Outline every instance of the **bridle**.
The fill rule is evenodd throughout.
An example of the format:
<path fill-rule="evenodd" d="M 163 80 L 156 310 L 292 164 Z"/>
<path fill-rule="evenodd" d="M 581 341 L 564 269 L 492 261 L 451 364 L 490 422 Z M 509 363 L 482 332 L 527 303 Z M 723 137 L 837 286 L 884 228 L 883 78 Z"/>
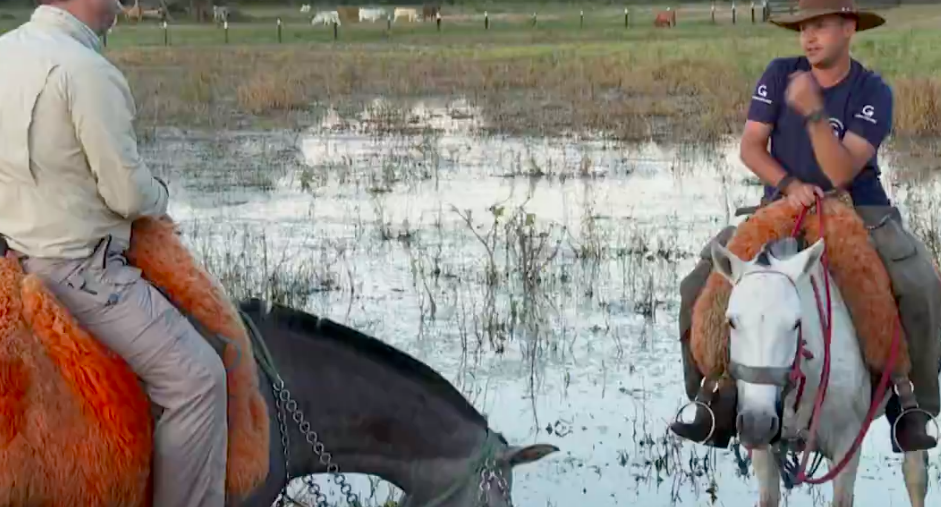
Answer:
<path fill-rule="evenodd" d="M 782 399 L 786 398 L 793 389 L 797 389 L 794 407 L 795 413 L 800 405 L 806 383 L 806 376 L 801 367 L 801 359 L 810 360 L 814 359 L 813 353 L 805 348 L 807 343 L 802 334 L 803 326 L 799 324 L 797 328 L 797 346 L 793 361 L 790 366 L 755 366 L 745 365 L 729 358 L 728 363 L 729 374 L 732 378 L 752 384 L 773 385 L 782 388 Z M 770 274 L 782 276 L 789 282 L 795 292 L 799 292 L 796 282 L 788 275 L 780 271 L 772 270 L 746 272 L 741 278 L 755 274 Z"/>
<path fill-rule="evenodd" d="M 789 488 L 804 483 L 818 485 L 832 480 L 845 468 L 858 450 L 875 416 L 882 395 L 887 389 L 891 367 L 897 360 L 901 336 L 901 323 L 897 318 L 888 359 L 877 388 L 873 393 L 869 409 L 861 427 L 852 445 L 840 461 L 823 476 L 818 478 L 812 478 L 822 460 L 820 453 L 808 474 L 807 467 L 810 453 L 815 451 L 821 411 L 829 382 L 832 332 L 832 308 L 828 259 L 825 245 L 820 261 L 823 267 L 823 282 L 825 289 L 826 303 L 824 307 L 816 280 L 811 275 L 810 279 L 813 289 L 821 324 L 824 346 L 824 355 L 820 384 L 814 402 L 809 426 L 806 430 L 807 439 L 806 446 L 792 442 L 780 442 L 772 447 L 781 465 L 780 470 L 785 483 Z M 806 381 L 801 365 L 802 360 L 814 360 L 814 355 L 805 349 L 806 343 L 799 329 L 797 351 L 791 367 L 752 367 L 729 361 L 729 375 L 736 379 L 755 384 L 777 385 L 785 390 L 797 388 L 794 411 L 799 409 Z M 825 237 L 825 216 L 821 198 L 817 195 L 815 207 L 819 218 L 819 237 Z M 790 236 L 797 238 L 810 207 L 803 207 Z M 797 285 L 786 274 L 771 270 L 753 272 L 756 273 L 776 273 L 787 277 L 797 291 Z M 896 426 L 892 427 L 892 437 L 895 441 Z M 803 454 L 798 465 L 796 457 L 799 453 Z M 805 448 L 798 452 L 795 448 Z"/>

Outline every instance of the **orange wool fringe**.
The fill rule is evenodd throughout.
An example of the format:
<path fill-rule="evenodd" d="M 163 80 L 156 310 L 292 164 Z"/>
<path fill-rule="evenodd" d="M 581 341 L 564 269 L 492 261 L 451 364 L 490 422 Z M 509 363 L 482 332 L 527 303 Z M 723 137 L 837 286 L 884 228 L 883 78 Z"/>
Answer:
<path fill-rule="evenodd" d="M 874 374 L 884 370 L 898 319 L 898 312 L 889 277 L 880 257 L 870 242 L 869 235 L 862 220 L 851 207 L 833 197 L 823 201 L 826 230 L 825 240 L 832 281 L 839 288 L 853 320 L 856 331 L 860 340 L 865 361 Z M 724 316 L 731 290 L 730 283 L 717 273 L 712 272 L 694 306 L 690 339 L 692 354 L 701 373 L 708 376 L 720 376 L 726 372 L 729 329 Z M 801 209 L 782 200 L 761 209 L 739 226 L 727 245 L 730 251 L 745 260 L 753 259 L 766 242 L 790 235 Z M 819 217 L 814 211 L 806 216 L 802 229 L 809 245 L 820 238 Z M 904 332 L 900 327 L 900 349 L 895 371 L 907 374 L 911 368 Z"/>
<path fill-rule="evenodd" d="M 0 258 L 0 506 L 95 507 L 146 507 L 150 505 L 150 466 L 153 428 L 149 402 L 137 377 L 122 360 L 84 331 L 35 276 L 24 274 L 14 258 Z M 230 344 L 222 355 L 228 371 L 229 404 L 228 409 L 229 435 L 227 490 L 230 499 L 247 496 L 268 474 L 269 428 L 266 405 L 259 388 L 250 342 L 235 309 L 213 278 L 199 268 L 169 223 L 147 218 L 135 222 L 128 258 L 148 280 L 166 291 L 177 306 L 184 308 L 209 329 L 237 342 L 241 355 Z"/>

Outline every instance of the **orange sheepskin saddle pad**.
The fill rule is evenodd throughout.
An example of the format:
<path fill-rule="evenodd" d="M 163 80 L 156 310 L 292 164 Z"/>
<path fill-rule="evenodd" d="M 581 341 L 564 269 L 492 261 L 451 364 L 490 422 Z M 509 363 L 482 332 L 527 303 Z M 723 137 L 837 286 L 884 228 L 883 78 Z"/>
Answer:
<path fill-rule="evenodd" d="M 0 258 L 0 502 L 1 506 L 94 507 L 147 507 L 151 506 L 152 409 L 139 380 L 125 362 L 83 330 L 36 276 L 25 275 L 14 257 Z M 227 368 L 229 442 L 227 474 L 228 498 L 244 497 L 260 484 L 268 474 L 269 422 L 266 404 L 260 390 L 250 341 L 235 308 L 217 282 L 196 264 L 171 223 L 144 217 L 135 222 L 127 260 L 142 270 L 143 277 L 166 292 L 174 304 L 189 313 L 210 331 L 226 337 L 241 350 L 228 343 L 221 357 Z"/>
<path fill-rule="evenodd" d="M 898 318 L 898 312 L 888 274 L 875 248 L 870 242 L 865 224 L 852 207 L 837 198 L 829 197 L 823 201 L 825 228 L 824 240 L 832 279 L 847 305 L 860 342 L 865 361 L 873 374 L 881 373 L 885 367 Z M 732 286 L 720 273 L 712 272 L 694 306 L 690 339 L 692 354 L 701 373 L 707 376 L 722 376 L 727 370 L 729 329 L 725 314 Z M 743 260 L 752 260 L 766 242 L 790 236 L 801 210 L 781 200 L 760 209 L 737 227 L 727 246 L 729 250 Z M 802 229 L 807 245 L 820 239 L 820 218 L 814 208 L 804 219 Z M 898 366 L 907 374 L 910 364 L 906 342 L 902 333 Z"/>

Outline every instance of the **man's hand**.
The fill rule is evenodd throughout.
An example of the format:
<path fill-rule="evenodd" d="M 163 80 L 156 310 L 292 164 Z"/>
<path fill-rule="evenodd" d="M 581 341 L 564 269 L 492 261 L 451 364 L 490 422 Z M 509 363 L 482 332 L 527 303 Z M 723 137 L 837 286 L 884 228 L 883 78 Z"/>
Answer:
<path fill-rule="evenodd" d="M 786 100 L 789 105 L 802 116 L 807 116 L 816 111 L 823 108 L 824 104 L 821 92 L 819 86 L 810 72 L 802 71 L 798 71 L 789 75 L 789 83 L 786 92 Z"/>
<path fill-rule="evenodd" d="M 800 182 L 796 180 L 787 185 L 783 192 L 791 205 L 796 207 L 803 206 L 810 206 L 816 203 L 816 197 L 824 198 L 824 193 L 822 189 L 814 185 Z"/>

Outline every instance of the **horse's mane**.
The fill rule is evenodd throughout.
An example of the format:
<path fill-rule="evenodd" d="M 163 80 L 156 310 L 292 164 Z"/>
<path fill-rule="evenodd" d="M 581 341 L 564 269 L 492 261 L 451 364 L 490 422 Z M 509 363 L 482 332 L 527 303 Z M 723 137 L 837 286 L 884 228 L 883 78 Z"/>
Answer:
<path fill-rule="evenodd" d="M 796 238 L 790 237 L 786 237 L 778 239 L 772 240 L 764 244 L 759 252 L 756 256 L 756 264 L 765 267 L 770 267 L 772 258 L 779 260 L 785 260 L 798 254 L 800 250 L 801 246 Z"/>
<path fill-rule="evenodd" d="M 394 369 L 401 374 L 425 385 L 442 399 L 448 402 L 461 413 L 486 428 L 489 426 L 485 418 L 454 386 L 431 367 L 389 344 L 344 325 L 281 304 L 272 304 L 269 313 L 264 312 L 264 303 L 256 297 L 240 303 L 243 312 L 274 319 L 280 327 L 296 331 L 314 340 L 329 340 L 338 345 L 353 349 L 359 354 Z"/>

